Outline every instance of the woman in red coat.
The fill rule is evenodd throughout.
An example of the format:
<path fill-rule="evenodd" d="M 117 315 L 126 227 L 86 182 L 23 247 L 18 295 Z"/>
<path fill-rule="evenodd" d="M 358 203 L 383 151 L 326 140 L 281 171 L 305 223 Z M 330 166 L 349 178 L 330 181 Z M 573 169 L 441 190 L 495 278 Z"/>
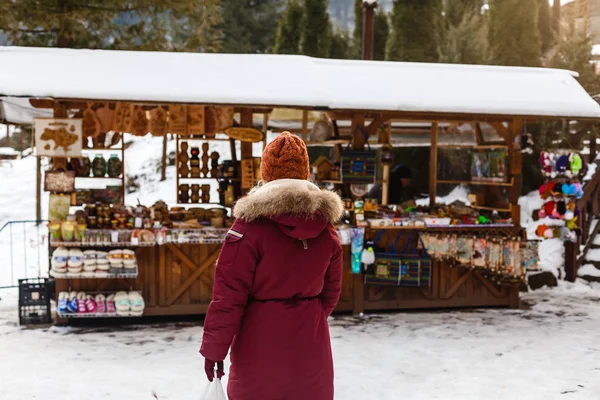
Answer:
<path fill-rule="evenodd" d="M 238 201 L 234 209 L 235 223 L 228 233 L 217 263 L 212 298 L 206 317 L 201 352 L 206 359 L 205 366 L 209 381 L 213 379 L 215 365 L 220 378 L 223 374 L 223 362 L 231 346 L 228 394 L 230 400 L 332 400 L 334 396 L 333 379 L 333 364 L 327 319 L 337 304 L 341 290 L 342 270 L 342 251 L 333 223 L 341 218 L 344 204 L 336 194 L 321 190 L 309 181 L 309 164 L 306 146 L 298 137 L 285 132 L 267 146 L 262 158 L 261 175 L 264 183 Z"/>

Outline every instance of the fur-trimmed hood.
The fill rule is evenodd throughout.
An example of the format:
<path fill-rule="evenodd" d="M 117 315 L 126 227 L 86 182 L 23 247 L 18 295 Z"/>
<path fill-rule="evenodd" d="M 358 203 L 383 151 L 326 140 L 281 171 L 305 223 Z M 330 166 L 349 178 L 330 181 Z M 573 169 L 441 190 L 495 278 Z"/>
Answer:
<path fill-rule="evenodd" d="M 258 186 L 252 189 L 247 196 L 238 200 L 233 211 L 234 217 L 250 222 L 263 218 L 272 219 L 286 215 L 308 218 L 322 218 L 331 223 L 339 221 L 343 215 L 344 209 L 343 203 L 338 195 L 330 191 L 322 190 L 309 181 L 292 179 L 279 179 Z"/>

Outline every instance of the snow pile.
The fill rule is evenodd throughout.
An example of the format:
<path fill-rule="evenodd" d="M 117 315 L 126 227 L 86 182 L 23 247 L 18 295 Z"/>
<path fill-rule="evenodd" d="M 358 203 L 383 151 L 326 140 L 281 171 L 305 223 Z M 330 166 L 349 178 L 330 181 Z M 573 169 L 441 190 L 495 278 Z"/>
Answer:
<path fill-rule="evenodd" d="M 14 149 L 10 147 L 0 147 L 0 155 L 5 156 L 19 156 L 19 152 Z"/>
<path fill-rule="evenodd" d="M 578 269 L 578 276 L 581 277 L 587 276 L 596 277 L 600 277 L 600 269 L 596 268 L 594 265 L 590 264 L 585 264 Z"/>
<path fill-rule="evenodd" d="M 590 249 L 586 255 L 586 261 L 599 262 L 600 262 L 600 249 Z"/>
<path fill-rule="evenodd" d="M 518 310 L 496 309 L 443 312 L 398 313 L 358 318 L 338 316 L 330 320 L 335 366 L 336 399 L 345 400 L 438 399 L 451 400 L 558 399 L 566 397 L 577 399 L 595 399 L 599 390 L 597 330 L 600 323 L 600 285 L 560 283 L 558 288 L 541 290 L 521 295 L 532 308 Z M 3 400 L 40 399 L 50 400 L 77 399 L 112 399 L 146 400 L 156 397 L 161 400 L 197 400 L 206 386 L 202 357 L 198 354 L 203 328 L 195 323 L 89 328 L 22 329 L 17 326 L 16 293 L 4 291 L 0 303 L 0 332 L 3 348 L 0 376 L 0 396 Z M 65 380 L 64 371 L 76 371 L 72 379 Z"/>
<path fill-rule="evenodd" d="M 440 196 L 436 197 L 436 204 L 443 204 L 448 205 L 453 203 L 457 201 L 461 202 L 467 205 L 469 204 L 468 197 L 469 191 L 467 186 L 461 185 L 456 187 L 446 196 Z M 416 200 L 417 205 L 424 206 L 428 206 L 431 198 L 427 197 L 420 199 Z"/>

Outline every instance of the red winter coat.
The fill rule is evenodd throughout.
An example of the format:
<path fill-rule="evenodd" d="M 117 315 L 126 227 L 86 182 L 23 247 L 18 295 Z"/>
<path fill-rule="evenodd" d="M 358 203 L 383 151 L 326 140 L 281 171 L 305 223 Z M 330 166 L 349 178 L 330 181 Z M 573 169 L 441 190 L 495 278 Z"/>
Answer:
<path fill-rule="evenodd" d="M 337 304 L 340 295 L 342 275 L 342 251 L 332 223 L 340 219 L 343 212 L 343 204 L 337 195 L 320 189 L 307 181 L 285 179 L 273 181 L 255 189 L 237 203 L 234 212 L 237 219 L 227 236 L 217 263 L 213 291 L 213 298 L 206 316 L 201 352 L 205 358 L 215 361 L 224 360 L 231 346 L 228 394 L 230 400 L 333 400 L 333 365 L 327 319 Z"/>

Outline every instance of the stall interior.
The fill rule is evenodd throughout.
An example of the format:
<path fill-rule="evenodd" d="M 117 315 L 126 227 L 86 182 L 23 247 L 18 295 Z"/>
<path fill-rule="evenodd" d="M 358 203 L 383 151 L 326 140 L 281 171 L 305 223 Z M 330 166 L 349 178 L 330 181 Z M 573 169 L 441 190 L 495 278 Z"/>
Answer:
<path fill-rule="evenodd" d="M 233 222 L 231 211 L 235 201 L 255 185 L 260 176 L 260 158 L 253 152 L 252 143 L 265 143 L 271 109 L 197 105 L 156 105 L 115 102 L 84 103 L 75 101 L 30 100 L 35 107 L 53 108 L 55 118 L 48 120 L 36 135 L 37 155 L 52 157 L 51 170 L 44 171 L 45 189 L 50 192 L 51 275 L 56 279 L 57 311 L 61 321 L 72 318 L 205 313 L 211 298 L 212 280 L 220 243 Z M 537 263 L 535 245 L 526 241 L 519 226 L 517 198 L 520 186 L 520 138 L 523 120 L 481 122 L 429 122 L 429 163 L 400 160 L 393 145 L 397 135 L 393 134 L 394 116 L 369 113 L 323 113 L 308 131 L 308 111 L 304 110 L 299 134 L 310 147 L 312 179 L 320 186 L 338 192 L 344 200 L 347 212 L 337 228 L 345 253 L 344 284 L 338 311 L 471 306 L 517 306 L 519 284 Z M 176 204 L 125 205 L 125 131 L 137 136 L 174 136 L 176 141 Z M 470 194 L 467 203 L 436 204 L 438 186 L 461 184 L 484 189 Z M 429 165 L 428 191 L 430 200 L 419 199 L 411 188 L 411 173 L 423 165 Z M 464 164 L 454 177 L 448 174 L 442 161 L 452 157 L 444 152 L 458 152 Z M 474 143 L 444 144 L 448 138 L 464 135 L 465 131 L 473 132 Z M 76 182 L 87 179 L 106 183 L 102 189 L 79 188 Z M 229 155 L 210 150 L 210 142 L 229 142 Z M 262 129 L 253 128 L 253 114 L 264 114 Z M 75 128 L 54 129 L 67 121 Z M 211 197 L 215 186 L 219 197 Z"/>

